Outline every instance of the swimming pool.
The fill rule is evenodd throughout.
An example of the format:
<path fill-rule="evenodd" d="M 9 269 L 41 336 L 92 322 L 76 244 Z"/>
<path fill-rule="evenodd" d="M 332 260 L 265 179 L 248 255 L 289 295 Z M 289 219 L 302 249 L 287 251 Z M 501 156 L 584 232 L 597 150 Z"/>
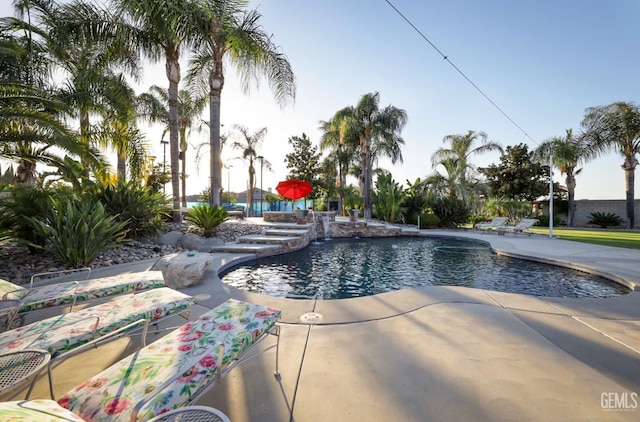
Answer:
<path fill-rule="evenodd" d="M 423 286 L 460 286 L 539 296 L 580 298 L 587 297 L 611 297 L 631 292 L 624 287 L 600 277 L 569 269 L 541 263 L 505 257 L 493 253 L 486 243 L 467 239 L 422 237 L 418 238 L 390 238 L 336 239 L 310 245 L 302 250 L 281 255 L 261 258 L 233 268 L 220 276 L 223 282 L 235 287 L 257 293 L 278 297 L 310 299 L 337 299 L 367 296 L 390 291 Z"/>

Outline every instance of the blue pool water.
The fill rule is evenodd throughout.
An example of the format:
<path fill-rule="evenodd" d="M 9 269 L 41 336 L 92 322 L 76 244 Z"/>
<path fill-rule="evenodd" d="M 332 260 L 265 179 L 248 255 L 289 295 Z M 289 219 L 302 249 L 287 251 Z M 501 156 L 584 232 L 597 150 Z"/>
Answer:
<path fill-rule="evenodd" d="M 311 245 L 302 250 L 282 255 L 262 258 L 234 267 L 221 276 L 222 281 L 240 289 L 277 297 L 312 299 L 335 299 L 367 296 L 390 291 L 425 286 L 460 286 L 540 296 L 581 298 L 586 297 L 608 297 L 629 293 L 628 289 L 600 277 L 569 269 L 535 262 L 499 256 L 491 251 L 486 243 L 452 238 L 428 238 L 334 239 Z"/>

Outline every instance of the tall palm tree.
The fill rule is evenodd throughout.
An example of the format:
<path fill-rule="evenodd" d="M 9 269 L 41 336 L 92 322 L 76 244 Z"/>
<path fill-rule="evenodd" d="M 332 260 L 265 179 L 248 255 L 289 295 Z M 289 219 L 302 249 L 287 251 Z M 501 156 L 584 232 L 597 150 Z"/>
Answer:
<path fill-rule="evenodd" d="M 239 158 L 248 163 L 249 181 L 249 187 L 247 193 L 249 208 L 249 216 L 254 216 L 254 193 L 256 182 L 254 162 L 260 155 L 257 150 L 261 145 L 267 133 L 266 127 L 260 129 L 252 133 L 246 127 L 239 125 L 233 125 L 236 132 L 236 137 L 240 138 L 240 141 L 234 141 L 232 145 L 233 148 L 241 150 L 242 154 Z M 261 165 L 268 170 L 271 170 L 271 165 L 269 161 L 262 159 Z"/>
<path fill-rule="evenodd" d="M 261 15 L 255 10 L 247 11 L 243 8 L 248 2 L 237 0 L 202 0 L 197 15 L 199 19 L 200 37 L 197 41 L 194 57 L 190 64 L 188 79 L 193 84 L 209 94 L 210 102 L 210 159 L 211 203 L 221 205 L 222 171 L 220 136 L 221 93 L 224 86 L 224 60 L 235 67 L 241 79 L 244 91 L 248 92 L 251 81 L 257 82 L 259 77 L 266 77 L 277 102 L 282 106 L 295 97 L 295 78 L 287 58 L 273 42 L 272 38 L 262 27 L 259 22 Z"/>
<path fill-rule="evenodd" d="M 503 148 L 499 143 L 492 141 L 488 141 L 488 135 L 482 131 L 478 132 L 470 130 L 465 135 L 456 134 L 448 135 L 443 138 L 443 143 L 450 143 L 448 148 L 440 148 L 434 152 L 431 158 L 432 165 L 434 168 L 448 160 L 454 160 L 456 166 L 458 167 L 455 172 L 459 182 L 464 183 L 467 177 L 471 176 L 475 172 L 476 168 L 470 161 L 471 156 L 497 150 L 503 153 Z M 450 173 L 449 168 L 446 172 Z M 475 146 L 479 143 L 481 145 Z"/>
<path fill-rule="evenodd" d="M 193 91 L 181 89 L 178 94 L 178 118 L 179 140 L 180 152 L 179 159 L 182 163 L 180 178 L 181 178 L 181 194 L 182 207 L 186 207 L 186 180 L 187 176 L 186 171 L 186 153 L 188 149 L 188 137 L 191 130 L 201 131 L 202 125 L 201 116 L 207 104 L 207 96 L 201 96 L 197 97 Z M 152 122 L 158 122 L 165 125 L 162 135 L 162 141 L 170 129 L 169 114 L 170 116 L 168 91 L 154 85 L 150 87 L 148 92 L 142 94 L 137 98 L 140 105 L 141 116 Z"/>
<path fill-rule="evenodd" d="M 579 164 L 584 162 L 587 157 L 587 151 L 581 137 L 574 137 L 571 129 L 567 129 L 565 136 L 554 137 L 547 140 L 538 146 L 534 152 L 534 156 L 540 161 L 547 161 L 551 158 L 553 165 L 557 167 L 561 173 L 565 175 L 565 183 L 567 188 L 568 198 L 568 226 L 573 228 L 575 216 L 575 198 L 576 176 L 581 172 L 582 168 L 576 168 Z"/>
<path fill-rule="evenodd" d="M 174 221 L 180 221 L 179 147 L 178 100 L 179 83 L 181 79 L 180 58 L 181 54 L 188 46 L 196 31 L 194 14 L 198 9 L 194 1 L 184 0 L 112 0 L 117 9 L 123 12 L 135 29 L 133 32 L 123 31 L 128 36 L 132 36 L 140 49 L 149 58 L 154 62 L 164 59 L 167 78 L 169 82 L 168 94 L 169 102 L 169 134 L 171 179 L 174 211 L 173 216 Z"/>
<path fill-rule="evenodd" d="M 320 128 L 323 132 L 320 141 L 320 148 L 324 151 L 329 150 L 329 155 L 335 162 L 338 175 L 338 192 L 342 209 L 342 213 L 344 216 L 344 202 L 346 182 L 346 178 L 349 173 L 350 168 L 350 164 L 354 159 L 359 141 L 358 137 L 353 131 L 349 132 L 348 117 L 352 110 L 348 108 L 339 111 L 328 121 L 320 121 Z"/>
<path fill-rule="evenodd" d="M 380 109 L 379 104 L 379 92 L 364 94 L 355 107 L 343 109 L 342 119 L 346 120 L 350 130 L 354 131 L 358 135 L 360 149 L 361 177 L 361 193 L 364 198 L 364 219 L 371 218 L 372 212 L 371 194 L 372 188 L 372 168 L 374 160 L 381 155 L 385 155 L 391 158 L 392 163 L 403 160 L 400 151 L 400 145 L 405 144 L 399 134 L 406 124 L 407 118 L 406 111 L 390 105 Z"/>
<path fill-rule="evenodd" d="M 611 151 L 616 151 L 624 157 L 622 167 L 625 173 L 628 228 L 635 228 L 634 198 L 635 170 L 638 164 L 637 156 L 640 152 L 640 108 L 637 104 L 630 102 L 616 102 L 606 106 L 587 108 L 582 124 L 585 132 L 584 134 L 591 157 L 599 156 Z"/>

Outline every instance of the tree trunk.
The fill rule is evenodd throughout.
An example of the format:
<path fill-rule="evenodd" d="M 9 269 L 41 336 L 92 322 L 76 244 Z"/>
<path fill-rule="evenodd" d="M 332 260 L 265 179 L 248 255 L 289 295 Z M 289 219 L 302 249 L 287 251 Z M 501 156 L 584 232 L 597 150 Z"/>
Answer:
<path fill-rule="evenodd" d="M 575 177 L 571 174 L 567 174 L 565 182 L 567 186 L 568 196 L 568 227 L 574 227 L 575 223 L 574 221 L 575 217 L 575 188 L 576 184 L 575 181 Z"/>
<path fill-rule="evenodd" d="M 176 49 L 173 55 L 167 58 L 166 63 L 166 73 L 169 80 L 168 100 L 169 104 L 169 126 L 170 138 L 169 136 L 170 152 L 171 180 L 173 200 L 173 222 L 181 222 L 180 199 L 179 164 L 179 137 L 178 114 L 178 86 L 181 78 L 180 74 L 179 53 Z"/>
<path fill-rule="evenodd" d="M 635 225 L 635 211 L 634 209 L 635 205 L 634 200 L 634 186 L 636 161 L 634 156 L 625 158 L 625 162 L 622 166 L 625 172 L 626 192 L 626 203 L 628 224 L 627 227 L 629 229 L 633 229 Z"/>
<path fill-rule="evenodd" d="M 210 86 L 210 187 L 211 185 L 210 201 L 212 205 L 221 205 L 221 192 L 222 186 L 221 169 L 222 165 L 221 158 L 220 132 L 221 93 L 224 83 L 224 79 L 222 71 L 222 61 L 217 59 L 210 74 L 209 84 Z"/>
<path fill-rule="evenodd" d="M 247 192 L 248 198 L 249 207 L 249 211 L 248 215 L 253 218 L 254 214 L 254 200 L 255 178 L 255 170 L 252 162 L 250 162 L 249 169 L 249 188 Z"/>
<path fill-rule="evenodd" d="M 181 153 L 179 158 L 181 159 L 181 172 L 180 176 L 181 180 L 181 191 L 182 207 L 185 208 L 187 207 L 186 194 L 186 153 L 188 146 L 186 139 L 186 130 L 183 126 L 180 130 L 180 151 Z"/>
<path fill-rule="evenodd" d="M 123 180 L 121 181 L 126 181 L 126 160 L 124 156 L 120 154 L 118 154 L 117 159 L 117 170 L 118 178 Z"/>
<path fill-rule="evenodd" d="M 364 219 L 371 219 L 372 215 L 371 190 L 371 160 L 370 139 L 367 137 L 364 142 L 362 157 L 363 185 L 364 209 Z"/>

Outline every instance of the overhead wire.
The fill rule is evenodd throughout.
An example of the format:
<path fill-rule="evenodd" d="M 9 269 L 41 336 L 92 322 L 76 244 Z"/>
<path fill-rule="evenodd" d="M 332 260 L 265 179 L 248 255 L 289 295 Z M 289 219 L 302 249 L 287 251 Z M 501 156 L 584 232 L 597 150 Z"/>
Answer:
<path fill-rule="evenodd" d="M 447 62 L 488 101 L 505 117 L 529 139 L 537 145 L 538 143 L 513 119 L 499 106 L 475 83 L 459 68 L 419 29 L 389 0 L 385 0 L 388 5 L 415 31 L 435 50 L 441 55 L 446 62 Z"/>

